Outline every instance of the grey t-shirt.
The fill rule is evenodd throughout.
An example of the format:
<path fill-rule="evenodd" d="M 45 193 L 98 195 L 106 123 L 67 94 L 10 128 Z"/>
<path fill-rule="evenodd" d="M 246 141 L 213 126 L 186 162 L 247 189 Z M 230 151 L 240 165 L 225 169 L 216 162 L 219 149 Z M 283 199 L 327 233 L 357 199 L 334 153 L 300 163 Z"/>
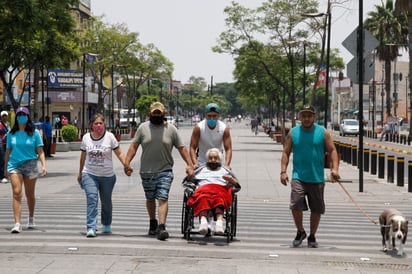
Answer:
<path fill-rule="evenodd" d="M 133 140 L 133 141 L 142 146 L 141 162 L 140 167 L 140 173 L 155 173 L 172 169 L 174 163 L 172 155 L 172 151 L 173 147 L 179 148 L 185 146 L 175 126 L 167 123 L 160 127 L 156 127 L 148 121 L 140 125 Z"/>

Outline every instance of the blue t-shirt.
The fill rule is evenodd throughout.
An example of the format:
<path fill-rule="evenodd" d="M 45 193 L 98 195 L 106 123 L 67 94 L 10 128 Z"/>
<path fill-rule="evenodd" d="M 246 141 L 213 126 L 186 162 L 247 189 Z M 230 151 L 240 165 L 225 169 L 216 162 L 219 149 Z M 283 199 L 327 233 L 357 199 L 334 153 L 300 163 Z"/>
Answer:
<path fill-rule="evenodd" d="M 44 135 L 48 138 L 52 138 L 52 126 L 50 122 L 44 122 L 42 126 L 43 128 Z"/>
<path fill-rule="evenodd" d="M 299 125 L 292 129 L 292 140 L 293 164 L 292 179 L 307 183 L 324 183 L 324 150 L 325 152 L 324 137 L 325 128 L 317 124 L 315 124 L 311 130 L 304 130 L 301 125 Z"/>
<path fill-rule="evenodd" d="M 18 167 L 25 162 L 29 160 L 37 159 L 37 148 L 43 145 L 42 139 L 39 131 L 36 128 L 32 136 L 30 136 L 24 131 L 18 131 L 13 134 L 8 132 L 6 148 L 11 149 L 7 170 L 9 172 L 14 169 Z"/>

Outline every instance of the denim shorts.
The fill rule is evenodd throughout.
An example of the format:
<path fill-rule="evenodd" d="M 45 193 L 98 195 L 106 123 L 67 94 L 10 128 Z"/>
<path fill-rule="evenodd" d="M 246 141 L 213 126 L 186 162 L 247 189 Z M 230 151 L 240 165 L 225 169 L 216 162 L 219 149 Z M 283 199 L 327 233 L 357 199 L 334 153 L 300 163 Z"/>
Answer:
<path fill-rule="evenodd" d="M 166 170 L 161 172 L 155 173 L 140 173 L 140 175 L 145 193 L 146 200 L 162 199 L 160 200 L 168 200 L 169 193 L 172 182 L 174 178 L 172 170 Z"/>
<path fill-rule="evenodd" d="M 22 177 L 26 177 L 30 179 L 34 179 L 38 178 L 38 168 L 37 164 L 38 160 L 36 159 L 32 159 L 34 160 L 30 160 L 26 161 L 18 167 L 9 171 L 8 173 L 11 174 L 20 174 L 24 176 Z"/>

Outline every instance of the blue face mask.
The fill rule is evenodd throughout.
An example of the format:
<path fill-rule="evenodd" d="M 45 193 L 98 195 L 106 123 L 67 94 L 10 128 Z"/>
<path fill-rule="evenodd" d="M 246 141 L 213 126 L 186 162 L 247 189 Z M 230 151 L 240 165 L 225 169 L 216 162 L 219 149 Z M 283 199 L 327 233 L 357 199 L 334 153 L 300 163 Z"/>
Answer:
<path fill-rule="evenodd" d="M 27 124 L 28 120 L 28 116 L 24 115 L 20 116 L 17 116 L 17 120 L 19 124 Z"/>
<path fill-rule="evenodd" d="M 214 127 L 217 125 L 217 120 L 207 120 L 207 122 L 208 126 L 213 128 Z"/>

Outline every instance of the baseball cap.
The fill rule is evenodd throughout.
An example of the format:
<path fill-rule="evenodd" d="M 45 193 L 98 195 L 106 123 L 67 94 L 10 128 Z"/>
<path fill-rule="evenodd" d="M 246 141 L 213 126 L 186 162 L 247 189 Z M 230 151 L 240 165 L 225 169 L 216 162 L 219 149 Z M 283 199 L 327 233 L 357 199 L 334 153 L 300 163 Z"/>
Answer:
<path fill-rule="evenodd" d="M 8 112 L 6 111 L 1 111 L 0 116 L 4 116 L 4 115 L 8 116 Z"/>
<path fill-rule="evenodd" d="M 165 113 L 165 108 L 163 104 L 159 102 L 155 102 L 151 104 L 150 108 L 150 112 L 152 113 L 156 110 L 158 110 L 163 113 L 164 111 Z"/>
<path fill-rule="evenodd" d="M 212 111 L 215 112 L 220 113 L 220 107 L 215 103 L 209 103 L 205 108 L 205 113 L 212 112 Z"/>
<path fill-rule="evenodd" d="M 299 113 L 306 112 L 310 112 L 314 114 L 316 113 L 315 110 L 315 108 L 313 106 L 309 105 L 303 105 L 300 110 Z"/>
<path fill-rule="evenodd" d="M 16 111 L 16 115 L 21 112 L 27 115 L 30 115 L 28 108 L 24 107 L 19 107 Z"/>

